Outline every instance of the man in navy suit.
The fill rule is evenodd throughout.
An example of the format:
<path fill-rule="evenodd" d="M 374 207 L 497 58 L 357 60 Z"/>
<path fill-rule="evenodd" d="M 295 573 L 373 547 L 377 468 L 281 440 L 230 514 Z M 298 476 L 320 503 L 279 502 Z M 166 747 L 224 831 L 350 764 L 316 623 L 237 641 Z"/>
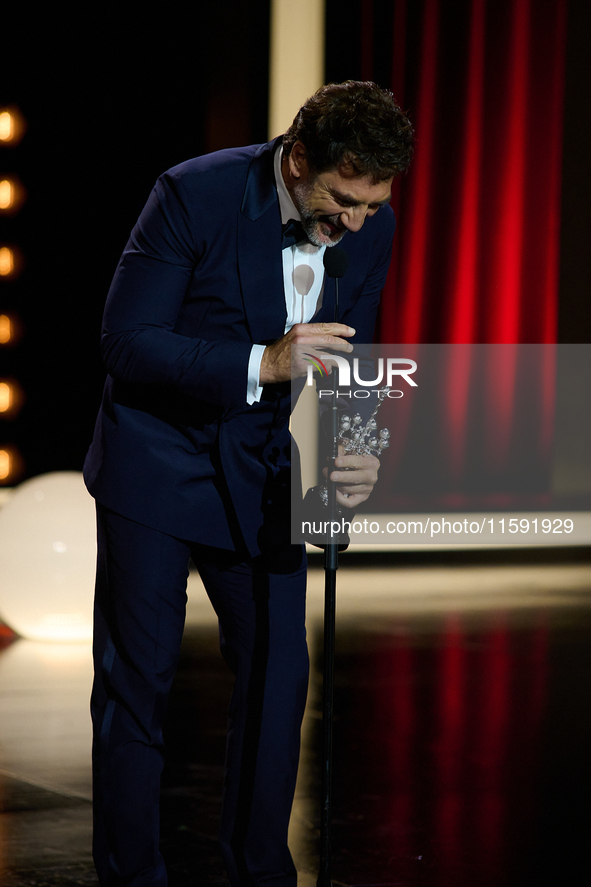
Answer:
<path fill-rule="evenodd" d="M 304 623 L 305 551 L 290 542 L 291 444 L 288 428 L 292 377 L 306 375 L 307 362 L 291 359 L 292 344 L 303 344 L 310 353 L 351 351 L 351 342 L 371 342 L 379 298 L 390 259 L 394 220 L 389 204 L 392 177 L 406 168 L 411 156 L 412 128 L 389 92 L 369 83 L 347 82 L 322 88 L 300 110 L 287 134 L 269 144 L 222 151 L 183 163 L 160 177 L 131 235 L 116 272 L 105 308 L 101 345 L 109 376 L 85 468 L 87 486 L 98 503 L 98 560 L 95 611 L 95 679 L 92 698 L 95 831 L 94 854 L 101 884 L 164 887 L 167 875 L 158 847 L 158 796 L 163 757 L 162 723 L 182 637 L 189 557 L 197 567 L 220 621 L 221 651 L 236 677 L 230 710 L 221 837 L 225 862 L 232 887 L 266 884 L 294 887 L 297 877 L 286 842 L 297 769 L 300 727 L 306 698 L 308 665 Z M 376 458 L 340 455 L 334 475 L 340 504 L 350 508 L 367 498 L 378 475 Z M 340 285 L 340 322 L 333 322 L 333 289 L 323 276 L 322 253 L 338 242 L 349 255 L 349 268 Z"/>

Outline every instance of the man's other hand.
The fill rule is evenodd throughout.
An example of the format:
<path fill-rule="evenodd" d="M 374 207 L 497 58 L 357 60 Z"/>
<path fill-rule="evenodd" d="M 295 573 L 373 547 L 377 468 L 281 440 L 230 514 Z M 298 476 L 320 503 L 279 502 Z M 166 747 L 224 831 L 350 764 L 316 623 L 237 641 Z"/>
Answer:
<path fill-rule="evenodd" d="M 310 364 L 303 356 L 303 351 L 310 356 L 318 357 L 326 348 L 338 352 L 350 353 L 354 347 L 345 339 L 354 335 L 355 331 L 352 327 L 339 323 L 314 323 L 310 324 L 296 324 L 280 339 L 265 348 L 260 367 L 259 381 L 261 385 L 287 381 L 293 378 L 306 375 Z M 329 360 L 322 359 L 329 369 L 333 367 Z M 306 346 L 296 348 L 292 350 L 292 346 Z"/>
<path fill-rule="evenodd" d="M 368 499 L 377 480 L 380 462 L 377 457 L 370 455 L 338 455 L 335 461 L 335 469 L 331 472 L 330 479 L 337 484 L 337 503 L 341 506 L 354 509 L 360 504 Z M 323 472 L 326 478 L 329 471 L 325 468 Z"/>

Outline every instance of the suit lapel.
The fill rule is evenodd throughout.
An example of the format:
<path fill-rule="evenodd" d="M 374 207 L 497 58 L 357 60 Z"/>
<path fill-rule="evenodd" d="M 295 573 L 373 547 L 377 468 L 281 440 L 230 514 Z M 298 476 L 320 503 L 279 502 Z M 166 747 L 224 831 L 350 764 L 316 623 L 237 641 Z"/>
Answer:
<path fill-rule="evenodd" d="M 244 308 L 253 342 L 264 344 L 274 341 L 283 334 L 286 318 L 281 248 L 281 221 L 273 168 L 274 151 L 279 139 L 261 147 L 254 156 L 249 171 L 241 210 L 238 220 L 238 268 Z"/>

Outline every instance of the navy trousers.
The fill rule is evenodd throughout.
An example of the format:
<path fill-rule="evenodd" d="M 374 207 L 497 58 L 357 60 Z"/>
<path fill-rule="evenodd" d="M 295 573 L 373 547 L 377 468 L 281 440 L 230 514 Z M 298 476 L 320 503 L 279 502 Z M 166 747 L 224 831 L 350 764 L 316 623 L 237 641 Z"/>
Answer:
<path fill-rule="evenodd" d="M 168 878 L 159 849 L 159 794 L 164 755 L 162 728 L 169 692 L 177 664 L 184 624 L 189 556 L 193 559 L 219 619 L 222 655 L 236 676 L 230 707 L 221 834 L 222 852 L 231 884 L 236 887 L 264 884 L 296 887 L 296 873 L 287 845 L 287 832 L 298 766 L 300 728 L 307 694 L 308 658 L 305 635 L 305 553 L 296 545 L 276 549 L 273 556 L 249 560 L 232 553 L 181 540 L 136 523 L 98 506 L 98 561 L 95 603 L 95 676 L 91 705 L 93 725 L 94 856 L 100 882 L 105 887 L 165 887 Z"/>

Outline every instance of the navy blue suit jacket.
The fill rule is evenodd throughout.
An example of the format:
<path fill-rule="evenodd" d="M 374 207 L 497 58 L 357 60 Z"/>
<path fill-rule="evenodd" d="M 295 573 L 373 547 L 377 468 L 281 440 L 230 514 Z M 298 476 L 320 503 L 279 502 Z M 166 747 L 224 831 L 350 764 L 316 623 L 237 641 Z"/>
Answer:
<path fill-rule="evenodd" d="M 286 316 L 281 250 L 281 222 L 273 171 L 274 143 L 227 150 L 189 160 L 160 176 L 122 255 L 107 299 L 100 345 L 108 372 L 102 404 L 84 470 L 88 490 L 103 505 L 135 521 L 185 539 L 229 549 L 246 547 L 253 556 L 267 545 L 289 538 L 290 460 L 290 384 L 265 385 L 260 403 L 246 404 L 247 369 L 252 343 L 268 344 L 283 336 Z M 377 307 L 390 259 L 394 220 L 390 207 L 384 207 L 355 234 L 347 233 L 341 244 L 349 255 L 349 268 L 340 283 L 340 319 L 356 328 L 355 342 L 371 342 Z M 313 321 L 332 320 L 334 285 L 329 279 L 325 285 L 323 305 Z"/>

